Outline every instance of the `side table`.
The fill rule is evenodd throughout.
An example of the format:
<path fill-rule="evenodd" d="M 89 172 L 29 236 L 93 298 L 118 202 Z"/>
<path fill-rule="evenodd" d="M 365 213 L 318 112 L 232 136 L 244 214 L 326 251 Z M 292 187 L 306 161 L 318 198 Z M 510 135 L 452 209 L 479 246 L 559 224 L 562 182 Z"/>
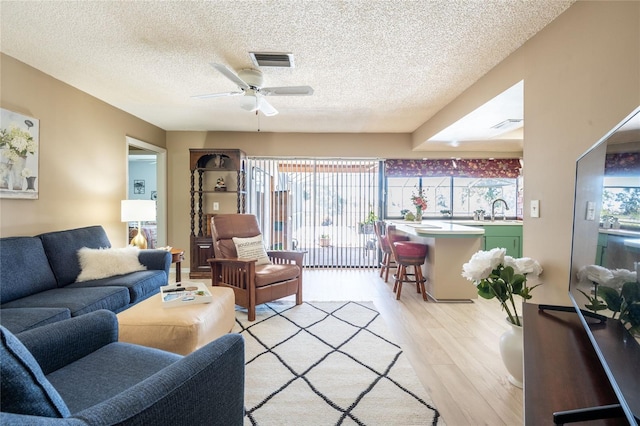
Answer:
<path fill-rule="evenodd" d="M 176 263 L 176 283 L 181 282 L 181 261 L 184 260 L 184 249 L 172 248 L 170 252 L 172 256 L 172 263 Z"/>

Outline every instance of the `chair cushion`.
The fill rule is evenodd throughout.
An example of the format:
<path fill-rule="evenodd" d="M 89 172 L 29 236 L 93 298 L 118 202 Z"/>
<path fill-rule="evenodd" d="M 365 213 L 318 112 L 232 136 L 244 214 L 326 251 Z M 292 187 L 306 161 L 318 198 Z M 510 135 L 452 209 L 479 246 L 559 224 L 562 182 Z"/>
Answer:
<path fill-rule="evenodd" d="M 182 358 L 180 355 L 141 346 L 126 343 L 116 342 L 105 346 L 78 360 L 49 374 L 47 377 L 60 393 L 72 413 L 76 413 L 82 410 L 104 401 L 122 392 L 149 377 Z"/>
<path fill-rule="evenodd" d="M 3 308 L 22 308 L 45 307 L 51 308 L 55 307 L 62 308 L 68 308 L 72 317 L 88 313 L 100 309 L 106 309 L 114 312 L 118 312 L 128 306 L 130 302 L 129 290 L 125 287 L 105 286 L 86 288 L 82 287 L 72 288 L 60 288 L 42 292 L 7 303 L 2 305 Z"/>
<path fill-rule="evenodd" d="M 143 271 L 139 271 L 124 275 L 118 275 L 96 280 L 78 282 L 68 285 L 67 289 L 111 286 L 112 287 L 127 287 L 130 299 L 129 303 L 134 304 L 139 302 L 159 292 L 159 288 L 167 284 L 167 276 L 165 272 L 160 270 L 147 270 Z"/>
<path fill-rule="evenodd" d="M 137 247 L 114 248 L 104 249 L 93 249 L 86 247 L 82 247 L 78 252 L 78 257 L 81 268 L 81 271 L 75 282 L 80 282 L 110 277 L 116 275 L 121 275 L 139 271 L 146 270 L 146 267 L 141 264 L 138 259 L 139 251 Z"/>
<path fill-rule="evenodd" d="M 233 237 L 232 239 L 234 243 L 238 257 L 241 259 L 257 259 L 256 265 L 270 264 L 271 262 L 266 252 L 261 234 L 254 237 L 244 238 Z"/>
<path fill-rule="evenodd" d="M 15 334 L 48 324 L 71 318 L 70 310 L 66 308 L 59 308 L 55 307 L 49 308 L 34 307 L 32 308 L 2 308 L 0 315 L 2 325 Z"/>
<path fill-rule="evenodd" d="M 295 279 L 301 274 L 301 270 L 299 266 L 294 264 L 270 264 L 266 265 L 256 266 L 256 275 L 255 279 L 256 287 L 261 287 L 283 281 Z"/>
<path fill-rule="evenodd" d="M 428 247 L 427 245 L 411 242 L 401 241 L 399 242 L 394 242 L 396 256 L 396 260 L 398 263 L 409 264 L 423 264 L 427 253 Z"/>
<path fill-rule="evenodd" d="M 2 412 L 59 418 L 71 416 L 68 408 L 57 391 L 45 377 L 40 367 L 31 354 L 18 339 L 5 328 L 0 326 L 0 358 L 1 373 L 2 377 L 0 391 Z"/>
<path fill-rule="evenodd" d="M 57 288 L 56 278 L 50 266 L 43 247 L 42 241 L 36 237 L 9 237 L 0 239 L 0 303 L 4 303 L 47 290 Z"/>

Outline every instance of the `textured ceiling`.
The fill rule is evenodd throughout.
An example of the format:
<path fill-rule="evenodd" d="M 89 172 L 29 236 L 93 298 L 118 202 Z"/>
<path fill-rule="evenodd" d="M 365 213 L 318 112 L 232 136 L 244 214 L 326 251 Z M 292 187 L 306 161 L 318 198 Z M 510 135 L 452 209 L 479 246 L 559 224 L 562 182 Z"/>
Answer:
<path fill-rule="evenodd" d="M 339 0 L 306 1 L 302 0 L 101 2 L 85 1 L 1 1 L 0 51 L 127 112 L 167 130 L 216 130 L 286 132 L 412 132 L 570 6 L 574 0 L 509 0 L 359 1 Z M 310 85 L 316 92 L 310 97 L 268 97 L 269 101 L 280 113 L 270 118 L 243 110 L 240 97 L 193 99 L 192 95 L 236 90 L 236 86 L 208 64 L 216 61 L 236 70 L 252 66 L 248 51 L 291 52 L 295 58 L 295 69 L 263 68 L 265 86 Z"/>

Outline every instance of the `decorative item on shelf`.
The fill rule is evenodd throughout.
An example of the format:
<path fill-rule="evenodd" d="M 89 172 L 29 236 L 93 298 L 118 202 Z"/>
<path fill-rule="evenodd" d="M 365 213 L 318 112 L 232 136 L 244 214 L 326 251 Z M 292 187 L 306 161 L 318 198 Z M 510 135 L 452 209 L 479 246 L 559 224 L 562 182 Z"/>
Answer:
<path fill-rule="evenodd" d="M 331 242 L 331 239 L 329 234 L 321 234 L 319 240 L 319 245 L 322 247 L 326 247 L 330 246 Z"/>
<path fill-rule="evenodd" d="M 520 296 L 525 301 L 532 298 L 531 291 L 540 284 L 529 287 L 526 281 L 531 277 L 537 278 L 543 271 L 539 263 L 531 258 L 514 258 L 506 255 L 506 248 L 496 248 L 488 251 L 479 251 L 472 256 L 468 263 L 463 264 L 462 276 L 471 281 L 477 286 L 478 295 L 486 299 L 497 298 L 507 314 L 506 321 L 512 326 L 500 337 L 500 350 L 505 366 L 510 374 L 509 381 L 514 385 L 521 388 L 523 375 L 522 326 L 522 317 L 518 315 L 518 310 L 514 299 L 514 295 Z"/>
<path fill-rule="evenodd" d="M 595 313 L 609 314 L 612 319 L 618 318 L 634 337 L 640 338 L 640 283 L 638 282 L 637 271 L 631 271 L 623 269 L 610 270 L 598 265 L 588 265 L 581 268 L 578 272 L 578 281 L 589 281 L 595 286 L 589 294 L 581 290 L 577 290 L 586 297 L 589 302 L 585 307 Z M 640 267 L 640 264 L 636 263 L 636 268 Z"/>
<path fill-rule="evenodd" d="M 440 212 L 443 216 L 443 217 L 448 218 L 446 217 L 451 217 L 451 211 L 447 209 L 444 209 L 440 210 Z"/>
<path fill-rule="evenodd" d="M 130 243 L 130 245 L 143 249 L 147 249 L 147 241 L 142 232 L 141 221 L 156 221 L 156 202 L 152 200 L 121 200 L 121 222 L 137 222 L 138 224 L 137 234 L 133 238 Z"/>
<path fill-rule="evenodd" d="M 220 192 L 227 191 L 227 188 L 224 179 L 221 177 L 220 176 L 217 180 L 214 190 Z"/>
<path fill-rule="evenodd" d="M 222 154 L 214 154 L 212 157 L 212 164 L 214 168 L 224 168 L 228 165 L 230 158 L 229 156 Z"/>

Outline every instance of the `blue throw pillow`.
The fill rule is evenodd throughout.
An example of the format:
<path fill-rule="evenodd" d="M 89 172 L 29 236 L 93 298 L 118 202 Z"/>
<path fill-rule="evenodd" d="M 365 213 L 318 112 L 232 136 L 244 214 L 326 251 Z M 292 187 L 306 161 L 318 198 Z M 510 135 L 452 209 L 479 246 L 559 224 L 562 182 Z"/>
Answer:
<path fill-rule="evenodd" d="M 20 341 L 4 327 L 0 326 L 0 384 L 0 407 L 3 412 L 58 418 L 70 416 L 69 409 L 56 390 L 45 377 L 39 365 L 32 355 Z"/>

